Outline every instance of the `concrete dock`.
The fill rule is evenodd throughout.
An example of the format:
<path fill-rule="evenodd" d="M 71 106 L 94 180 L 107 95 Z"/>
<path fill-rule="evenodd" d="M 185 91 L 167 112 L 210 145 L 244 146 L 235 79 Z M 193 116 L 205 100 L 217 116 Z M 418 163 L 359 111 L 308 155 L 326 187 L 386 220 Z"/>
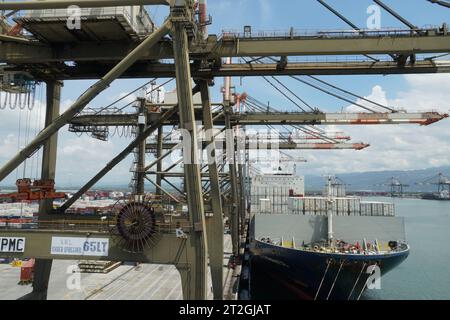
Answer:
<path fill-rule="evenodd" d="M 50 280 L 48 295 L 48 300 L 182 300 L 182 290 L 180 276 L 174 265 L 141 264 L 137 266 L 124 264 L 106 274 L 86 273 L 72 273 L 73 269 L 78 265 L 78 261 L 54 260 Z M 13 267 L 9 264 L 0 264 L 0 300 L 15 300 L 32 291 L 31 285 L 22 286 L 18 284 L 20 276 L 20 268 Z M 234 279 L 233 270 L 229 270 L 227 266 L 231 251 L 231 239 L 230 235 L 225 235 L 224 242 L 225 253 L 224 258 L 224 288 L 230 288 L 229 283 Z M 212 299 L 211 281 L 209 276 L 209 299 Z"/>

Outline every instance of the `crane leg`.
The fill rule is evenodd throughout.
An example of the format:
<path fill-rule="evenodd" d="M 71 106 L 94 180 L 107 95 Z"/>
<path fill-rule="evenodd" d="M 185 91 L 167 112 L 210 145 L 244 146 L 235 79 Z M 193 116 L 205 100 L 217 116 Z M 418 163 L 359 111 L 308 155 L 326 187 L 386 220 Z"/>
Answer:
<path fill-rule="evenodd" d="M 53 260 L 49 259 L 36 259 L 35 264 L 33 284 L 33 291 L 28 295 L 23 297 L 23 299 L 30 300 L 47 300 L 47 295 L 49 282 Z M 42 172 L 41 177 L 43 180 L 50 179 L 54 180 L 55 178 L 57 151 L 57 147 L 58 133 L 56 132 L 44 144 L 42 164 Z M 55 81 L 49 81 L 46 83 L 47 89 L 47 103 L 45 124 L 46 126 L 59 116 L 61 92 L 62 83 Z M 40 202 L 38 220 L 47 220 L 53 208 L 53 199 L 45 199 Z"/>

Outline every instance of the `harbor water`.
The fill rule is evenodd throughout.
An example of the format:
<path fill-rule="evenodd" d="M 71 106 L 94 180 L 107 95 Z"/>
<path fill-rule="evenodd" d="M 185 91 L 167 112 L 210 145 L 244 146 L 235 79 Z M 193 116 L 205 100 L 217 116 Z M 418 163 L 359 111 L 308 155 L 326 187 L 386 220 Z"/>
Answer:
<path fill-rule="evenodd" d="M 365 299 L 408 300 L 446 300 L 450 299 L 450 279 L 449 275 L 450 267 L 450 201 L 440 201 L 413 199 L 403 199 L 399 198 L 389 199 L 385 198 L 379 201 L 394 201 L 397 215 L 405 218 L 406 237 L 411 248 L 409 258 L 399 266 L 382 278 L 381 290 L 368 290 Z"/>
<path fill-rule="evenodd" d="M 382 277 L 380 290 L 367 290 L 362 299 L 367 300 L 411 300 L 450 299 L 450 279 L 449 275 L 450 265 L 450 201 L 434 201 L 417 199 L 397 198 L 383 198 L 378 197 L 361 199 L 365 201 L 392 202 L 395 204 L 396 215 L 405 218 L 406 237 L 411 248 L 409 257 L 401 264 L 389 273 Z M 293 299 L 298 292 L 291 283 L 287 283 L 284 279 L 269 269 L 259 270 L 255 268 L 251 273 L 253 284 L 252 296 L 256 299 Z M 297 299 L 302 297 L 297 295 Z"/>

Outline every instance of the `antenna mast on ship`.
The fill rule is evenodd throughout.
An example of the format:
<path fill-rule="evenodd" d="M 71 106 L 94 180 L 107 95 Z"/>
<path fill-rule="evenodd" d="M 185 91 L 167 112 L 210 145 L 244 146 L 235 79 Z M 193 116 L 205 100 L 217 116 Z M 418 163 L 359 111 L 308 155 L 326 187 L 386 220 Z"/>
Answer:
<path fill-rule="evenodd" d="M 327 185 L 328 189 L 327 209 L 328 225 L 328 241 L 331 247 L 333 245 L 333 203 L 331 186 L 332 180 L 332 176 L 330 175 L 327 177 L 328 181 Z"/>

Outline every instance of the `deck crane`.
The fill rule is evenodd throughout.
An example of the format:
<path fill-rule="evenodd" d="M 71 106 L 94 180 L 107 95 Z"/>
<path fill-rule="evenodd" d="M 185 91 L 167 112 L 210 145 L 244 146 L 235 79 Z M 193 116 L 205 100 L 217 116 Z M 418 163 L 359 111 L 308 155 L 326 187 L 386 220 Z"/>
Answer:
<path fill-rule="evenodd" d="M 376 184 L 376 186 L 386 186 L 390 187 L 390 193 L 391 197 L 403 197 L 405 188 L 409 187 L 409 185 L 407 184 L 402 183 L 399 179 L 400 178 L 392 177 L 380 184 Z"/>

